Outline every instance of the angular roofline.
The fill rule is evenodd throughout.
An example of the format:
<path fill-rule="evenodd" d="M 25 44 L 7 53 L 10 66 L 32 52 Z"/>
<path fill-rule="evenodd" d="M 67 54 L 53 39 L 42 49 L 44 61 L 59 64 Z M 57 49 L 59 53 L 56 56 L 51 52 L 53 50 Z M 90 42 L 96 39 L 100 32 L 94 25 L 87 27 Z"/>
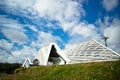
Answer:
<path fill-rule="evenodd" d="M 68 58 L 59 47 L 56 43 L 50 42 L 52 43 L 50 43 L 46 45 L 41 47 L 41 49 L 39 49 L 38 54 L 36 54 L 33 60 L 36 58 L 40 57 L 41 54 L 45 52 L 42 50 L 48 49 L 46 50 L 48 51 L 44 53 L 46 53 L 45 56 L 46 55 L 46 59 L 44 59 L 45 57 L 43 57 L 43 61 L 41 60 L 42 58 L 41 56 L 41 59 L 38 60 L 42 61 L 42 64 L 38 64 L 41 65 L 48 65 L 45 63 L 47 63 L 50 53 L 50 52 L 52 48 L 53 45 L 56 49 L 58 53 L 57 53 L 61 58 L 64 62 L 65 60 L 66 65 L 67 64 L 69 63 L 69 59 Z M 48 53 L 49 53 L 49 54 L 48 55 Z M 44 56 L 45 55 L 43 55 L 43 56 Z"/>
<path fill-rule="evenodd" d="M 26 68 L 30 67 L 25 65 L 27 62 L 28 61 L 31 66 L 33 64 L 29 58 L 26 58 L 23 64 L 22 63 L 22 67 L 28 67 Z"/>
<path fill-rule="evenodd" d="M 111 51 L 117 55 L 120 56 L 120 54 L 107 47 L 99 42 L 93 39 L 92 40 L 101 45 L 105 48 Z"/>

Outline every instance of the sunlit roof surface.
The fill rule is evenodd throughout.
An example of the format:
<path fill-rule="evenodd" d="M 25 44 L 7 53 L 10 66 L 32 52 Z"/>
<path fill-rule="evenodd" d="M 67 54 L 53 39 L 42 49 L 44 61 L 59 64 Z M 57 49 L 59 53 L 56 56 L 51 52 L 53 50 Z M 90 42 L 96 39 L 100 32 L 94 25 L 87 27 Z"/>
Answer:
<path fill-rule="evenodd" d="M 104 61 L 111 61 L 119 59 L 120 55 L 120 54 L 117 53 L 106 47 L 98 42 L 94 40 L 91 40 L 91 41 L 80 43 L 82 44 L 77 45 L 73 48 L 65 50 L 64 54 L 65 52 L 70 60 L 70 63 L 74 63 L 89 62 Z"/>

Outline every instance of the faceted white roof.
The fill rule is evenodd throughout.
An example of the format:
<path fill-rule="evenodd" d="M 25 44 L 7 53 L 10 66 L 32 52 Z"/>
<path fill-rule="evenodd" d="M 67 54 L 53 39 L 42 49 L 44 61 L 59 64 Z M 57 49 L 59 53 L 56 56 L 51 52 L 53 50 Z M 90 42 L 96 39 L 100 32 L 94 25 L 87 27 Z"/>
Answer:
<path fill-rule="evenodd" d="M 60 57 L 66 61 L 66 64 L 68 64 L 69 60 L 68 58 L 57 45 L 58 44 L 53 43 L 49 43 L 51 44 L 44 46 L 40 49 L 38 53 L 35 57 L 34 59 L 38 59 L 38 61 L 40 61 L 39 65 L 48 65 L 48 58 L 49 58 L 52 47 L 54 45 L 55 48 L 57 53 Z M 58 64 L 65 64 L 63 63 L 65 62 L 62 63 L 62 60 L 61 63 Z"/>
<path fill-rule="evenodd" d="M 120 58 L 120 54 L 119 54 L 112 50 L 106 47 L 98 42 L 94 40 L 91 40 L 91 41 L 80 43 L 82 44 L 77 45 L 73 48 L 65 50 L 64 53 L 67 54 L 67 55 L 70 60 L 71 65 L 73 63 L 90 62 L 94 62 L 105 61 L 109 61 L 118 60 Z"/>

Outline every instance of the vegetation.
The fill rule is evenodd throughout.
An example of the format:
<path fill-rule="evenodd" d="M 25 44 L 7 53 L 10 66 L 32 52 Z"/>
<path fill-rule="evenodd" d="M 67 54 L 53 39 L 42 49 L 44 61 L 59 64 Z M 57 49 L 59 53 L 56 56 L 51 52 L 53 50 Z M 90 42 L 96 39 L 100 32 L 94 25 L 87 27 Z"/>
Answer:
<path fill-rule="evenodd" d="M 89 63 L 77 64 L 65 65 L 57 66 L 59 65 L 47 66 L 32 66 L 25 70 L 21 70 L 20 72 L 13 75 L 4 74 L 0 74 L 0 80 L 116 80 L 120 80 L 120 61 L 111 61 L 109 62 L 95 62 Z M 6 78 L 7 76 L 7 79 Z"/>
<path fill-rule="evenodd" d="M 21 66 L 21 64 L 17 63 L 0 63 L 0 73 L 2 73 L 13 74 L 15 69 L 18 68 L 22 67 Z"/>
<path fill-rule="evenodd" d="M 24 67 L 19 67 L 21 68 L 17 68 L 14 70 L 14 74 L 16 73 L 20 73 L 18 72 L 28 69 Z"/>

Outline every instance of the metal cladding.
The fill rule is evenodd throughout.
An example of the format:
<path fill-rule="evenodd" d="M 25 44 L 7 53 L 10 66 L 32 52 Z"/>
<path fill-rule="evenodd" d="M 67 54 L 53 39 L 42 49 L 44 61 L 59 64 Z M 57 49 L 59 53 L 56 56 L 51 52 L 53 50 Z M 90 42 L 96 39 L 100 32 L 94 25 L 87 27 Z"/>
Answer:
<path fill-rule="evenodd" d="M 78 63 L 93 62 L 107 61 L 111 61 L 118 60 L 120 58 L 120 54 L 119 54 L 105 46 L 94 40 L 91 40 L 91 41 L 80 43 L 82 44 L 77 45 L 73 48 L 65 50 L 64 53 L 67 54 L 67 55 L 70 60 L 69 64 L 70 63 L 71 64 Z"/>

